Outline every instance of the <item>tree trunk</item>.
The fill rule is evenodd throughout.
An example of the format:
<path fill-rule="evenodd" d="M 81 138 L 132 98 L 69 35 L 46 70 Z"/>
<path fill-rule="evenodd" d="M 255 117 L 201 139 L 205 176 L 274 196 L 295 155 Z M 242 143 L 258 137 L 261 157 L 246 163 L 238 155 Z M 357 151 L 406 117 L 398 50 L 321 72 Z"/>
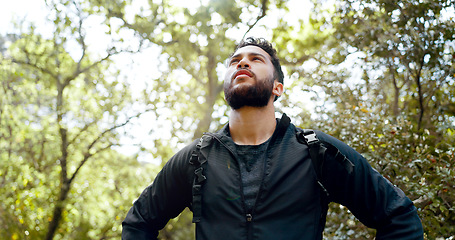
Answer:
<path fill-rule="evenodd" d="M 418 124 L 418 130 L 421 130 L 422 127 L 425 110 L 424 104 L 423 87 L 421 83 L 421 73 L 423 68 L 424 62 L 424 58 L 425 54 L 423 54 L 423 56 L 421 60 L 419 69 L 416 76 L 416 81 L 418 93 L 418 100 L 420 109 L 419 113 Z"/>
<path fill-rule="evenodd" d="M 67 167 L 68 149 L 68 144 L 67 129 L 63 126 L 62 122 L 63 116 L 63 92 L 66 85 L 59 79 L 56 79 L 58 92 L 57 97 L 56 109 L 57 113 L 57 122 L 60 126 L 60 130 L 61 146 L 60 144 L 61 157 L 59 160 L 61 169 L 60 178 L 61 183 L 60 192 L 59 196 L 55 205 L 51 220 L 49 223 L 48 231 L 46 235 L 45 240 L 52 240 L 62 219 L 62 214 L 65 207 L 64 203 L 68 195 L 70 188 L 71 183 L 68 179 Z"/>
<path fill-rule="evenodd" d="M 393 115 L 395 118 L 398 117 L 399 113 L 399 99 L 400 89 L 398 86 L 398 84 L 395 75 L 396 70 L 392 68 L 394 67 L 390 67 L 393 80 L 394 94 L 394 99 L 392 108 L 393 114 Z"/>
<path fill-rule="evenodd" d="M 48 231 L 46 235 L 45 240 L 52 240 L 57 230 L 62 218 L 62 214 L 65 208 L 65 204 L 64 203 L 67 198 L 70 188 L 70 184 L 68 183 L 63 183 L 61 188 L 60 191 L 59 197 L 56 204 L 53 212 L 51 221 L 49 223 Z"/>
<path fill-rule="evenodd" d="M 206 96 L 206 102 L 204 108 L 204 114 L 201 120 L 200 120 L 193 136 L 193 140 L 194 139 L 200 138 L 204 132 L 208 130 L 212 121 L 213 108 L 215 104 L 218 95 L 222 89 L 222 84 L 218 83 L 218 79 L 216 73 L 216 61 L 215 57 L 208 53 L 208 63 L 206 69 L 208 77 L 208 92 Z"/>

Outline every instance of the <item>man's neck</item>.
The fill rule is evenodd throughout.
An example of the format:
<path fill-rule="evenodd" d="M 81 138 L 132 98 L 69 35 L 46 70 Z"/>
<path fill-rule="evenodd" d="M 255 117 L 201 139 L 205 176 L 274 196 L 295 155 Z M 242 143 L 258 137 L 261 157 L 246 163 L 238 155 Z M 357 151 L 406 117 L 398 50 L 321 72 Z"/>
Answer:
<path fill-rule="evenodd" d="M 246 106 L 236 110 L 232 110 L 230 114 L 229 127 L 230 133 L 233 140 L 236 144 L 243 145 L 258 145 L 268 140 L 273 134 L 275 130 L 276 126 L 275 111 L 273 103 L 262 108 L 250 107 Z"/>

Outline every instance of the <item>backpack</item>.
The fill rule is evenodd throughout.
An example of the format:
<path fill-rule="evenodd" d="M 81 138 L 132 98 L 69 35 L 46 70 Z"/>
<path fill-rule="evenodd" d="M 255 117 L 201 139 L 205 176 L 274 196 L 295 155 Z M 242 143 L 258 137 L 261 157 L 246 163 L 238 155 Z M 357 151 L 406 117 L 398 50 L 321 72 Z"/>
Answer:
<path fill-rule="evenodd" d="M 314 130 L 308 129 L 297 129 L 296 132 L 297 141 L 308 146 L 310 156 L 316 175 L 316 180 L 321 189 L 321 202 L 322 210 L 320 219 L 325 222 L 325 218 L 327 213 L 330 194 L 324 185 L 323 170 L 323 166 L 326 154 L 331 154 L 350 174 L 353 170 L 354 164 L 341 153 L 336 147 L 329 143 L 320 141 Z M 192 204 L 193 218 L 192 222 L 195 223 L 200 222 L 202 214 L 202 184 L 206 181 L 206 177 L 204 174 L 204 167 L 207 161 L 206 157 L 200 157 L 200 152 L 204 138 L 204 134 L 196 145 L 196 149 L 192 151 L 189 163 L 195 167 L 192 189 Z"/>

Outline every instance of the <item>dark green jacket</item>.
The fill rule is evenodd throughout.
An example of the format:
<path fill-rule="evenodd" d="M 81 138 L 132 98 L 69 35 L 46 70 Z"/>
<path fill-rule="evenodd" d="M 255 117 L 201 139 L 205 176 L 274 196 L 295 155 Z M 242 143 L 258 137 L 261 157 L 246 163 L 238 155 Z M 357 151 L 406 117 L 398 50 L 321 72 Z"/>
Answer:
<path fill-rule="evenodd" d="M 234 143 L 229 135 L 228 125 L 216 133 L 207 134 L 202 144 L 201 154 L 208 160 L 204 172 L 207 178 L 202 189 L 202 217 L 200 222 L 196 224 L 196 240 L 236 240 L 249 239 L 266 240 L 321 239 L 325 221 L 325 215 L 320 193 L 321 189 L 316 181 L 316 174 L 310 158 L 307 146 L 297 141 L 296 128 L 284 114 L 271 139 L 267 151 L 261 185 L 253 212 L 246 212 L 243 197 L 242 183 Z M 324 184 L 330 195 L 329 201 L 333 201 L 344 205 L 366 226 L 377 229 L 376 239 L 423 239 L 423 232 L 420 220 L 412 203 L 401 190 L 394 186 L 371 167 L 361 155 L 347 145 L 328 135 L 317 131 L 318 138 L 323 142 L 328 142 L 333 145 L 355 165 L 353 172 L 349 174 L 344 167 L 331 156 L 327 156 L 323 165 L 323 176 Z M 156 239 L 159 230 L 163 228 L 170 219 L 178 216 L 185 207 L 191 207 L 194 167 L 188 163 L 197 140 L 180 151 L 170 159 L 151 185 L 145 189 L 128 213 L 123 223 L 122 240 Z"/>

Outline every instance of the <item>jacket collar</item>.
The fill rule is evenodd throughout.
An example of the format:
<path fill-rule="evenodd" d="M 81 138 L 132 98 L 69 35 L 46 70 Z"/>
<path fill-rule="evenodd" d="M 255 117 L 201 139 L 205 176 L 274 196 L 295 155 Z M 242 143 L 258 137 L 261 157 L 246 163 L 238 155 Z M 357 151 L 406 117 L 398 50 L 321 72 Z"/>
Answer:
<path fill-rule="evenodd" d="M 273 144 L 277 139 L 281 139 L 284 135 L 286 131 L 290 124 L 290 119 L 284 112 L 280 120 L 277 117 L 277 125 L 275 130 L 270 140 L 270 144 L 273 145 Z M 211 134 L 212 135 L 218 139 L 222 144 L 231 149 L 235 149 L 235 144 L 232 139 L 230 135 L 229 127 L 229 123 L 227 123 L 223 128 L 216 132 Z"/>

